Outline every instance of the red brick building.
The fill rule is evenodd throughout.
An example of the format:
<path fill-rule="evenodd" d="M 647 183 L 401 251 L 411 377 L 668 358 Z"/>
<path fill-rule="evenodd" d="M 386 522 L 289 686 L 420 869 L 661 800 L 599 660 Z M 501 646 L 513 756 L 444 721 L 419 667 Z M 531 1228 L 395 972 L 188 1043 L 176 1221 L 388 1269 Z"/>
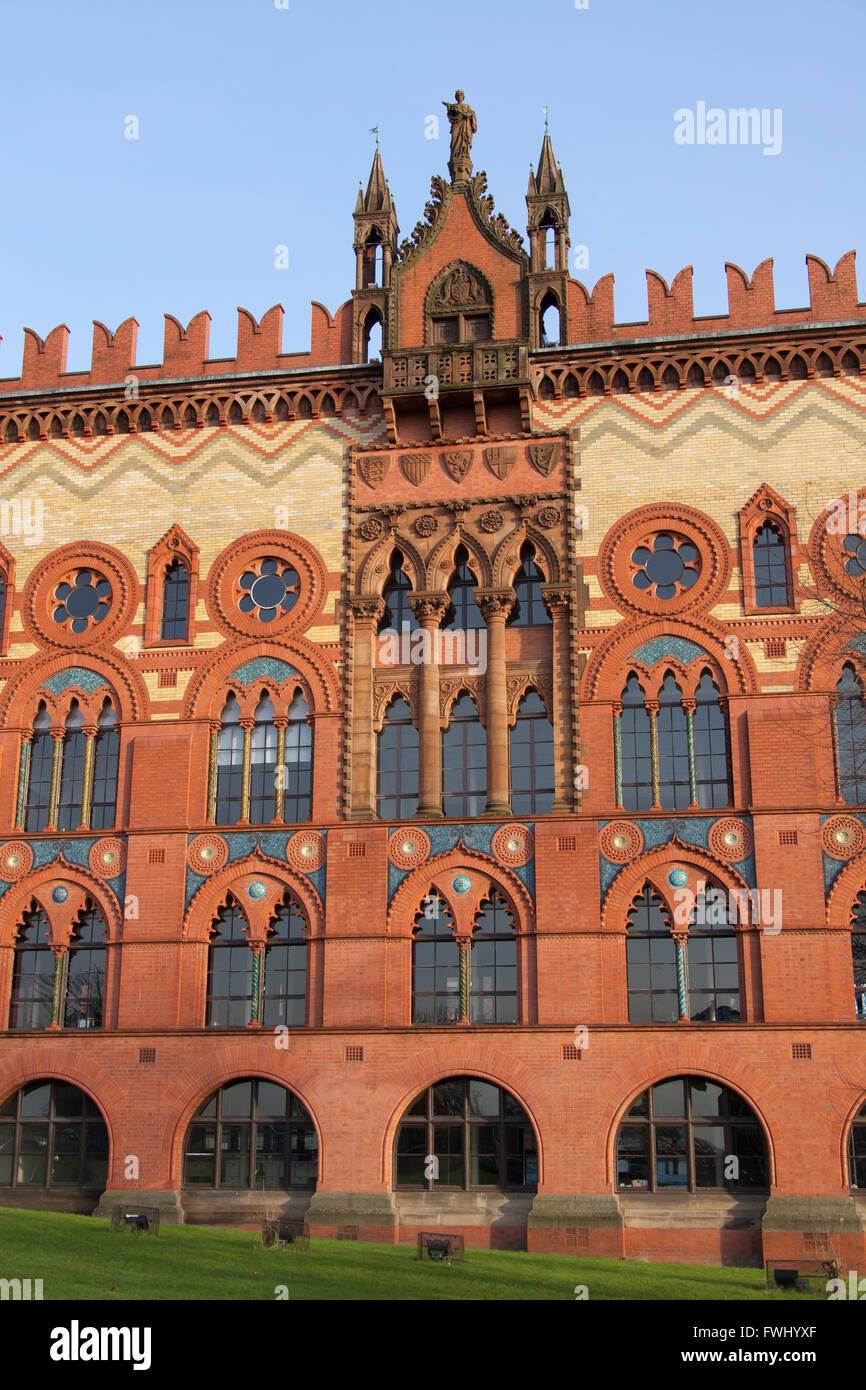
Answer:
<path fill-rule="evenodd" d="M 0 1202 L 103 1213 L 133 1194 L 171 1220 L 250 1223 L 267 1211 L 306 1218 L 312 1232 L 401 1242 L 435 1226 L 483 1245 L 728 1263 L 834 1250 L 855 1269 L 864 1257 L 866 1046 L 862 1029 L 866 914 L 866 776 L 859 464 L 866 396 L 866 306 L 857 301 L 853 252 L 834 269 L 809 256 L 810 307 L 776 310 L 769 260 L 750 277 L 728 265 L 729 314 L 695 319 L 689 267 L 668 284 L 648 270 L 648 320 L 616 323 L 611 275 L 589 292 L 570 272 L 569 198 L 547 134 L 527 192 L 528 248 L 498 213 L 470 159 L 475 117 L 457 94 L 448 180 L 436 175 L 423 219 L 403 243 L 379 153 L 355 209 L 356 289 L 334 317 L 314 303 L 310 353 L 283 353 L 279 305 L 257 320 L 241 309 L 235 359 L 210 359 L 206 312 L 185 327 L 168 315 L 163 364 L 136 366 L 134 318 L 112 332 L 96 322 L 90 372 L 66 372 L 66 327 L 26 336 L 21 378 L 0 381 L 0 593 Z"/>

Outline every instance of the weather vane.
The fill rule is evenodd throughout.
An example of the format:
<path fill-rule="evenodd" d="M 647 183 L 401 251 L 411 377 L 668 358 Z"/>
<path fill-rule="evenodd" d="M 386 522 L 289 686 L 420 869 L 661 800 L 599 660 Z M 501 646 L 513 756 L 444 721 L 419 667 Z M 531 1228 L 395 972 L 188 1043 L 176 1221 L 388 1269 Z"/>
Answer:
<path fill-rule="evenodd" d="M 369 129 L 371 130 L 368 132 L 376 135 L 376 144 L 378 150 L 380 142 L 379 139 L 379 126 L 377 125 Z"/>
<path fill-rule="evenodd" d="M 541 109 L 545 117 L 545 126 L 546 130 L 549 130 L 549 107 L 545 105 Z"/>

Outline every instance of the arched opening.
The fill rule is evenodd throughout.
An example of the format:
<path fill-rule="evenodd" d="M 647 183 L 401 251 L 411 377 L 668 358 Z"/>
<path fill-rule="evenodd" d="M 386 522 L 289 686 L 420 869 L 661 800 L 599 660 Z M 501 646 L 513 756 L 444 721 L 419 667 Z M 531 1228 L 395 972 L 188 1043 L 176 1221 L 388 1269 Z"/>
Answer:
<path fill-rule="evenodd" d="M 383 342 L 383 323 L 381 311 L 374 306 L 368 313 L 364 322 L 362 337 L 362 345 L 361 362 L 365 363 L 381 359 Z"/>
<path fill-rule="evenodd" d="M 548 290 L 542 299 L 539 311 L 540 315 L 540 333 L 539 338 L 541 347 L 559 346 L 561 334 L 560 307 L 558 297 L 552 290 Z"/>
<path fill-rule="evenodd" d="M 89 1212 L 108 1181 L 109 1134 L 99 1108 L 81 1089 L 67 1082 L 40 1080 L 25 1085 L 0 1105 L 0 1183 L 4 1204 L 28 1207 L 44 1203 L 44 1189 L 60 1189 L 65 1211 Z"/>
<path fill-rule="evenodd" d="M 377 775 L 376 800 L 377 816 L 383 820 L 406 820 L 417 813 L 419 794 L 419 734 L 413 723 L 411 707 L 402 696 L 396 695 L 389 703 L 381 729 L 377 736 Z"/>
<path fill-rule="evenodd" d="M 708 1190 L 765 1192 L 769 1190 L 769 1154 L 764 1130 L 750 1106 L 737 1093 L 715 1081 L 695 1075 L 666 1079 L 647 1089 L 635 1100 L 621 1123 L 617 1138 L 617 1185 L 620 1192 L 694 1192 Z"/>
<path fill-rule="evenodd" d="M 249 1078 L 229 1082 L 210 1095 L 199 1107 L 188 1128 L 184 1145 L 184 1184 L 201 1188 L 258 1189 L 264 1192 L 314 1188 L 318 1177 L 318 1139 L 309 1111 L 290 1090 L 270 1080 Z"/>
<path fill-rule="evenodd" d="M 397 1131 L 394 1154 L 394 1186 L 398 1189 L 414 1188 L 434 1192 L 444 1190 L 504 1190 L 535 1192 L 538 1181 L 538 1152 L 534 1129 L 525 1110 L 511 1093 L 489 1081 L 467 1076 L 455 1076 L 441 1081 L 421 1092 L 405 1111 Z"/>
<path fill-rule="evenodd" d="M 480 816 L 484 813 L 487 796 L 487 759 L 486 736 L 475 703 L 469 694 L 463 693 L 452 706 L 449 724 L 442 732 L 442 766 L 443 812 L 447 819 Z"/>
<path fill-rule="evenodd" d="M 373 228 L 368 236 L 364 245 L 362 261 L 363 270 L 362 275 L 362 288 L 379 287 L 383 285 L 383 248 L 382 235 L 378 228 Z"/>
<path fill-rule="evenodd" d="M 528 690 L 519 703 L 515 724 L 509 734 L 511 810 L 513 815 L 546 814 L 551 810 L 555 796 L 555 755 L 553 726 L 548 718 L 544 704 L 536 690 Z"/>

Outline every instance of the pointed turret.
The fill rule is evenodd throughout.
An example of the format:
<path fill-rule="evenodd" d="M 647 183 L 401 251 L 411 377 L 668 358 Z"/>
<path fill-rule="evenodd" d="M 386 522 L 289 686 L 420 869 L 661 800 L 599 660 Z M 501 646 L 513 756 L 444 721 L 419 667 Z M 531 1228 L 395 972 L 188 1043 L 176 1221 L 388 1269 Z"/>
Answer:
<path fill-rule="evenodd" d="M 377 138 L 374 156 L 366 191 L 360 185 L 353 215 L 355 224 L 356 284 L 354 293 L 353 338 L 353 361 L 361 362 L 367 361 L 370 332 L 377 322 L 384 326 L 387 321 L 387 303 L 390 292 L 392 267 L 396 254 L 399 229 L 395 209 L 384 170 L 379 143 L 378 130 L 374 128 Z"/>
<path fill-rule="evenodd" d="M 528 230 L 530 246 L 530 300 L 532 308 L 531 336 L 534 346 L 551 346 L 551 341 L 567 343 L 567 292 L 570 207 L 561 168 L 556 161 L 547 118 L 537 173 L 531 167 L 527 194 Z M 550 321 L 545 325 L 545 315 L 549 321 L 555 320 L 555 314 L 548 315 L 548 310 L 555 310 L 559 313 L 559 324 L 554 339 L 550 337 Z"/>

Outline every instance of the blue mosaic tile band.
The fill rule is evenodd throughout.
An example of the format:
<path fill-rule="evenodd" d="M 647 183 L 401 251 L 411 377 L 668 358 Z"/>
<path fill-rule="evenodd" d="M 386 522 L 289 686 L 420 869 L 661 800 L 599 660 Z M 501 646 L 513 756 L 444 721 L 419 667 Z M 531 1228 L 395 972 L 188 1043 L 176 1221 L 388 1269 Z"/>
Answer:
<path fill-rule="evenodd" d="M 822 848 L 823 873 L 825 890 L 825 902 L 829 895 L 830 891 L 839 875 L 850 864 L 850 860 L 840 861 L 828 855 Z M 842 812 L 834 812 L 821 815 L 819 821 L 821 828 L 829 820 L 834 818 L 840 814 L 850 816 L 866 827 L 866 815 L 856 813 L 847 808 Z"/>
<path fill-rule="evenodd" d="M 60 837 L 42 840 L 23 840 L 19 842 L 29 844 L 34 856 L 32 871 L 53 863 L 62 853 L 67 862 L 90 872 L 89 857 L 93 845 L 100 839 L 106 838 L 104 834 L 85 839 L 67 839 Z M 125 880 L 126 876 L 125 871 L 114 878 L 103 880 L 112 890 L 122 907 L 125 899 Z M 0 880 L 0 898 L 15 885 Z M 123 839 L 126 844 L 125 837 L 117 837 Z"/>
<path fill-rule="evenodd" d="M 492 849 L 493 836 L 503 823 L 478 823 L 438 825 L 425 824 L 423 828 L 431 843 L 430 859 L 455 848 L 461 839 L 467 848 L 483 854 L 496 861 Z M 534 855 L 527 864 L 519 867 L 505 866 L 522 881 L 534 903 L 535 899 L 535 863 Z M 399 886 L 412 870 L 399 868 L 388 860 L 388 902 L 389 906 Z M 406 824 L 388 829 L 389 840 L 394 834 L 406 834 Z M 528 825 L 534 836 L 534 825 L 530 822 L 519 822 Z"/>
<path fill-rule="evenodd" d="M 296 668 L 284 661 L 274 658 L 265 657 L 250 660 L 233 671 L 230 678 L 238 681 L 246 686 L 257 680 L 269 677 L 281 684 L 291 676 L 298 674 Z"/>
<path fill-rule="evenodd" d="M 709 657 L 708 653 L 700 646 L 688 639 L 674 636 L 665 635 L 649 641 L 632 652 L 630 656 L 641 661 L 648 666 L 665 657 L 673 657 L 686 664 L 700 656 Z"/>
<path fill-rule="evenodd" d="M 719 815 L 706 817 L 669 818 L 646 820 L 629 818 L 640 829 L 644 838 L 644 852 L 663 846 L 672 841 L 676 831 L 681 842 L 707 850 L 709 832 Z M 621 871 L 629 866 L 609 861 L 599 852 L 601 895 L 603 899 L 610 886 Z M 749 887 L 756 887 L 756 870 L 753 850 L 744 859 L 732 862 Z M 626 819 L 622 816 L 599 822 L 599 830 L 612 821 Z M 744 821 L 751 826 L 751 818 L 743 817 Z"/>
<path fill-rule="evenodd" d="M 101 686 L 110 684 L 106 678 L 101 674 L 86 668 L 76 667 L 70 667 L 49 677 L 41 685 L 57 696 L 70 687 L 77 685 L 88 693 L 92 693 Z"/>
<path fill-rule="evenodd" d="M 226 840 L 228 847 L 228 864 L 238 861 L 253 853 L 257 847 L 269 857 L 287 865 L 286 848 L 289 839 L 297 833 L 298 827 L 287 830 L 252 832 L 227 830 L 221 827 L 215 827 L 210 833 L 218 833 Z M 185 910 L 201 886 L 211 877 L 197 874 L 187 865 L 185 893 Z M 304 873 L 315 889 L 324 907 L 326 895 L 326 869 L 324 863 L 320 868 Z M 316 830 L 326 842 L 328 830 Z M 197 833 L 188 835 L 187 844 L 199 837 Z"/>
<path fill-rule="evenodd" d="M 847 645 L 861 652 L 866 652 L 866 633 L 862 633 L 855 636 L 848 641 Z"/>

